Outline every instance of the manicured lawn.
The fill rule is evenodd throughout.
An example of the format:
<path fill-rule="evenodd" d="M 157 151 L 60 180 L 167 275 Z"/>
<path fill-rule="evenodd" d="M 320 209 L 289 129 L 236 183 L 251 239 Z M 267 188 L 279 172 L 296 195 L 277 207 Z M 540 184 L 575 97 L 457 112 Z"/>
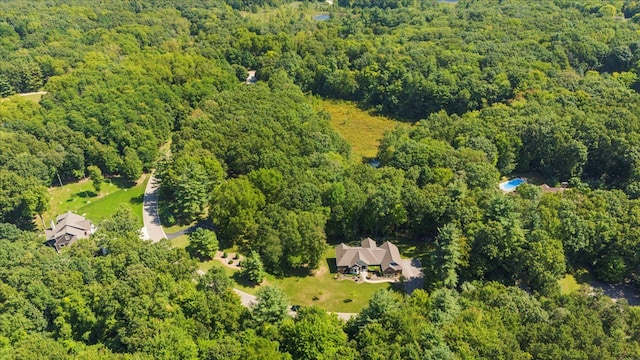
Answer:
<path fill-rule="evenodd" d="M 397 126 L 411 126 L 407 123 L 393 120 L 385 117 L 372 115 L 368 112 L 360 109 L 354 104 L 349 102 L 328 100 L 316 99 L 316 108 L 319 110 L 326 110 L 331 116 L 331 124 L 334 129 L 339 132 L 342 136 L 351 146 L 354 154 L 361 157 L 372 158 L 376 156 L 380 140 L 386 131 L 393 129 Z"/>
<path fill-rule="evenodd" d="M 331 247 L 325 254 L 325 259 L 314 276 L 294 276 L 279 278 L 269 275 L 262 285 L 275 285 L 284 290 L 288 297 L 290 304 L 308 306 L 315 305 L 328 311 L 353 313 L 361 311 L 367 304 L 371 296 L 376 290 L 389 288 L 390 284 L 386 283 L 379 284 L 359 283 L 349 280 L 336 280 L 333 273 L 329 270 L 330 266 L 335 269 L 335 250 Z M 234 287 L 251 294 L 255 294 L 259 287 L 255 286 L 250 286 L 237 276 L 239 272 L 224 265 L 223 262 L 229 259 L 215 259 L 199 263 L 199 270 L 206 271 L 214 266 L 222 267 L 230 278 L 234 281 Z M 172 241 L 176 247 L 182 246 L 182 241 L 177 238 Z"/>
<path fill-rule="evenodd" d="M 558 281 L 560 285 L 562 294 L 570 294 L 580 289 L 580 284 L 578 283 L 573 275 L 566 275 L 566 276 L 562 278 Z"/>
<path fill-rule="evenodd" d="M 163 228 L 166 234 L 170 234 L 175 233 L 179 231 L 184 230 L 188 228 L 195 223 L 191 224 L 182 225 L 164 226 L 163 224 Z"/>
<path fill-rule="evenodd" d="M 240 290 L 251 294 L 255 294 L 259 287 L 253 286 L 248 286 L 241 281 L 239 281 L 239 271 L 234 269 L 229 268 L 228 266 L 224 266 L 222 260 L 227 261 L 227 259 L 215 259 L 203 262 L 200 262 L 199 269 L 205 272 L 214 267 L 222 268 L 225 272 L 229 278 L 231 278 L 234 283 L 233 287 Z"/>
<path fill-rule="evenodd" d="M 210 261 L 205 261 L 200 263 L 198 267 L 202 271 L 206 272 L 213 267 L 222 267 L 229 276 L 230 278 L 233 274 L 234 270 L 228 268 L 223 266 L 222 265 L 219 261 L 215 260 L 208 260 Z"/>
<path fill-rule="evenodd" d="M 290 277 L 279 279 L 267 279 L 268 283 L 274 284 L 283 289 L 288 296 L 291 304 L 301 305 L 306 306 L 315 305 L 329 311 L 336 312 L 340 312 L 353 313 L 361 311 L 367 304 L 373 293 L 379 289 L 384 289 L 390 287 L 389 283 L 376 284 L 364 283 L 356 283 L 350 280 L 337 280 L 333 278 L 333 274 L 327 271 L 323 273 L 323 268 L 328 268 L 325 262 L 319 272 L 320 275 L 304 277 Z"/>
<path fill-rule="evenodd" d="M 171 240 L 172 246 L 175 248 L 185 248 L 187 247 L 189 243 L 189 239 L 188 235 L 184 234 L 184 235 L 179 236 Z M 165 231 L 166 233 L 166 228 Z"/>
<path fill-rule="evenodd" d="M 44 214 L 45 223 L 48 225 L 50 220 L 55 220 L 56 216 L 67 211 L 72 211 L 85 216 L 89 219 L 96 223 L 114 214 L 117 209 L 121 204 L 125 204 L 131 207 L 140 227 L 143 227 L 142 216 L 142 204 L 146 183 L 149 176 L 145 174 L 135 185 L 127 184 L 117 179 L 107 180 L 102 186 L 100 194 L 96 197 L 93 193 L 92 182 L 85 180 L 74 183 L 67 184 L 62 187 L 49 188 L 49 192 L 51 196 L 50 206 L 50 210 Z"/>

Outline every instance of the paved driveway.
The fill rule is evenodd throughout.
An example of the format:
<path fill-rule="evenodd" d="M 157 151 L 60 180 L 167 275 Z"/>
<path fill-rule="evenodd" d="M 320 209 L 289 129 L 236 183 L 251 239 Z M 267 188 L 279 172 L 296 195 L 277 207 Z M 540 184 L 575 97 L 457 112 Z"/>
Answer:
<path fill-rule="evenodd" d="M 401 264 L 403 268 L 403 274 L 406 279 L 405 288 L 408 294 L 410 294 L 416 289 L 422 289 L 424 281 L 421 263 L 418 259 L 403 259 Z"/>
<path fill-rule="evenodd" d="M 158 185 L 157 180 L 151 175 L 146 187 L 143 202 L 143 219 L 144 227 L 142 231 L 152 242 L 157 242 L 167 237 L 160 222 L 158 210 L 158 194 L 157 196 Z"/>
<path fill-rule="evenodd" d="M 242 291 L 234 288 L 233 291 L 238 295 L 239 295 L 241 302 L 242 305 L 248 308 L 251 308 L 253 304 L 257 303 L 256 297 L 252 295 Z"/>
<path fill-rule="evenodd" d="M 620 299 L 626 299 L 629 305 L 636 306 L 640 305 L 640 292 L 631 287 L 624 284 L 608 284 L 597 280 L 593 280 L 588 282 L 592 289 L 592 293 L 594 293 L 593 289 L 598 289 L 602 290 L 604 294 L 616 301 Z"/>

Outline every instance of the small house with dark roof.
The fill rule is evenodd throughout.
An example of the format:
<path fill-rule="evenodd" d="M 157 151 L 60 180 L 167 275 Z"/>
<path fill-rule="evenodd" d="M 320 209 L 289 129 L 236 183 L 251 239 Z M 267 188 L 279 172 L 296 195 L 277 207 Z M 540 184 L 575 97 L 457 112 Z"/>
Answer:
<path fill-rule="evenodd" d="M 379 266 L 383 274 L 389 276 L 397 275 L 402 273 L 401 258 L 398 248 L 393 244 L 387 241 L 378 247 L 374 239 L 367 238 L 361 241 L 361 247 L 350 247 L 342 243 L 336 246 L 336 260 L 337 268 L 339 272 L 355 274 L 368 271 L 369 266 Z"/>
<path fill-rule="evenodd" d="M 69 211 L 70 212 L 57 216 L 55 225 L 51 220 L 51 228 L 45 230 L 46 238 L 45 244 L 54 247 L 59 252 L 64 247 L 71 245 L 80 239 L 87 238 L 94 233 L 96 229 L 92 222 L 84 217 Z"/>

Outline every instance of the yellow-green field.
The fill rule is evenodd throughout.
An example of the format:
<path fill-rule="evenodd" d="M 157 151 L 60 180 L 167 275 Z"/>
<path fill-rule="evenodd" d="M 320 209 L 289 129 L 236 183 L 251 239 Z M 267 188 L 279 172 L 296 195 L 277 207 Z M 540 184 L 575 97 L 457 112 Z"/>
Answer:
<path fill-rule="evenodd" d="M 40 102 L 41 99 L 44 94 L 46 94 L 46 92 L 33 92 L 35 93 L 20 94 L 21 97 L 28 100 L 35 102 Z"/>
<path fill-rule="evenodd" d="M 264 21 L 264 19 L 277 20 L 294 19 L 312 21 L 312 17 L 318 13 L 331 7 L 329 4 L 324 2 L 308 3 L 300 1 L 295 1 L 276 7 L 258 7 L 253 11 L 240 11 L 240 14 L 244 17 Z"/>
<path fill-rule="evenodd" d="M 39 103 L 43 95 L 47 94 L 47 92 L 34 92 L 30 93 L 18 94 L 7 97 L 0 99 L 0 101 L 5 101 L 13 97 L 19 97 L 23 99 Z"/>
<path fill-rule="evenodd" d="M 411 124 L 394 120 L 381 116 L 372 115 L 368 112 L 358 108 L 355 104 L 349 102 L 317 99 L 316 104 L 316 109 L 327 111 L 331 116 L 331 125 L 351 146 L 354 154 L 361 157 L 372 158 L 376 156 L 380 141 L 386 131 L 393 129 L 397 126 L 409 126 Z"/>
<path fill-rule="evenodd" d="M 149 176 L 145 174 L 137 183 L 132 186 L 116 179 L 110 180 L 106 180 L 102 187 L 100 194 L 96 196 L 93 192 L 93 187 L 91 181 L 83 180 L 79 182 L 66 184 L 62 187 L 49 188 L 49 192 L 51 197 L 50 204 L 50 210 L 43 214 L 46 225 L 58 215 L 68 211 L 72 211 L 84 216 L 96 223 L 114 214 L 120 204 L 125 204 L 131 207 L 140 227 L 142 227 L 142 203 L 146 184 Z"/>
<path fill-rule="evenodd" d="M 558 281 L 561 289 L 561 293 L 567 295 L 572 293 L 580 289 L 580 284 L 578 283 L 573 275 L 566 275 Z"/>

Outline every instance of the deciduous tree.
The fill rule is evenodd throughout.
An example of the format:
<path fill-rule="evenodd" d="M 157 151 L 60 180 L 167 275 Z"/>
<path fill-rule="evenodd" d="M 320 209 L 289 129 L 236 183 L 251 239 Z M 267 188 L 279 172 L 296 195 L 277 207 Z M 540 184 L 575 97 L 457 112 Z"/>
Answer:
<path fill-rule="evenodd" d="M 266 286 L 261 288 L 260 288 L 256 294 L 257 301 L 251 310 L 253 315 L 253 319 L 259 324 L 279 324 L 287 315 L 289 307 L 286 295 L 280 288 L 273 286 Z"/>
<path fill-rule="evenodd" d="M 189 244 L 186 249 L 188 251 L 193 253 L 197 256 L 204 259 L 209 259 L 214 258 L 219 246 L 217 237 L 214 231 L 202 228 L 197 228 L 189 234 Z"/>
<path fill-rule="evenodd" d="M 97 166 L 92 165 L 87 167 L 87 171 L 89 175 L 89 179 L 92 181 L 92 185 L 95 193 L 96 195 L 99 194 L 102 187 L 102 183 L 104 182 L 104 178 L 101 171 Z"/>

